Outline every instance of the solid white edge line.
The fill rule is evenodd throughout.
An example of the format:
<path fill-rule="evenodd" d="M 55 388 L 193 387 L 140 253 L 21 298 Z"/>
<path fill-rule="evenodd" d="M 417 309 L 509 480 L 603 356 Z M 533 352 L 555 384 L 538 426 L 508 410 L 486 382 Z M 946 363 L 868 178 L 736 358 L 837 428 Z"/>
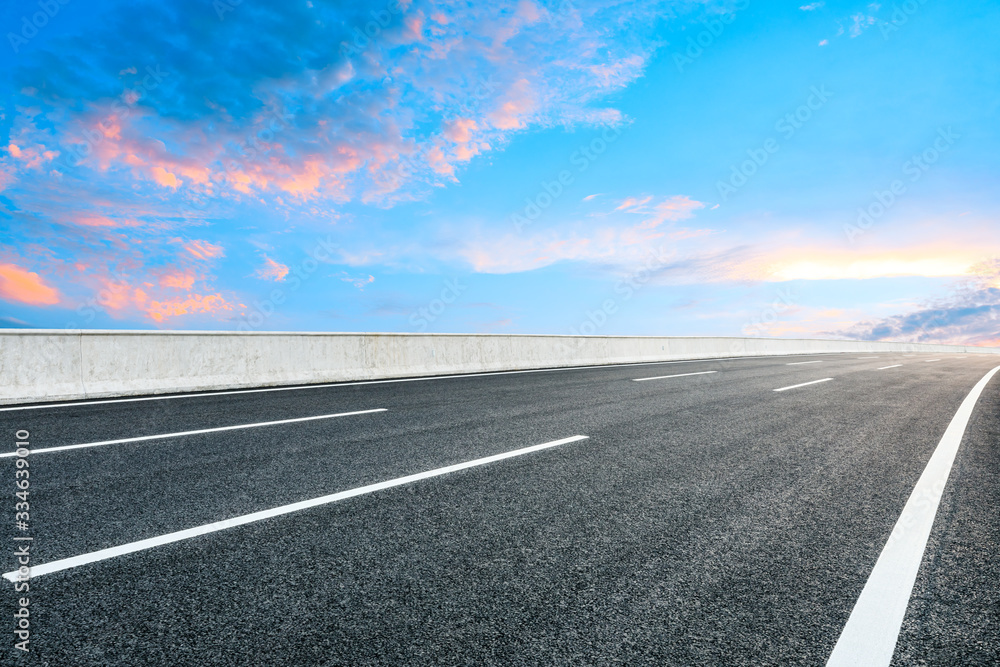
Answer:
<path fill-rule="evenodd" d="M 717 371 L 705 371 L 703 372 L 687 373 L 674 375 L 640 378 L 633 379 L 634 382 L 641 382 L 651 380 L 667 379 L 672 378 L 685 377 L 717 373 Z"/>
<path fill-rule="evenodd" d="M 170 433 L 77 444 L 30 450 L 30 455 L 104 446 L 195 435 L 243 429 L 278 425 L 342 417 L 381 412 L 388 410 L 383 408 L 289 419 L 265 422 L 229 426 Z M 16 452 L 0 453 L 0 458 L 12 457 L 16 455 Z"/>
<path fill-rule="evenodd" d="M 776 389 L 772 390 L 775 392 L 783 392 L 788 390 L 807 386 L 825 382 L 833 380 L 833 378 L 826 378 L 813 381 Z"/>
<path fill-rule="evenodd" d="M 863 360 L 868 360 L 877 359 L 880 357 L 860 357 L 856 359 Z"/>
<path fill-rule="evenodd" d="M 925 360 L 926 363 L 935 362 L 941 361 L 941 359 L 932 359 L 928 360 Z"/>
<path fill-rule="evenodd" d="M 25 578 L 36 577 L 132 553 L 271 518 L 410 483 L 535 452 L 586 439 L 585 434 L 527 447 L 369 485 L 208 524 L 69 558 L 54 561 L 30 568 Z M 13 582 L 18 581 L 20 577 L 19 570 L 3 573 L 3 578 Z"/>
<path fill-rule="evenodd" d="M 827 667 L 884 667 L 890 665 L 912 591 L 933 525 L 936 513 L 956 455 L 977 402 L 989 382 L 1000 370 L 998 366 L 985 375 L 975 386 L 962 403 L 912 491 L 858 599 L 827 663 Z"/>
<path fill-rule="evenodd" d="M 803 356 L 796 354 L 771 355 L 672 360 L 667 361 L 578 366 L 508 371 L 503 371 L 375 380 L 339 382 L 278 387 L 234 389 L 236 390 L 193 392 L 163 395 L 76 401 L 57 403 L 42 403 L 30 405 L 20 405 L 0 407 L 0 412 L 106 404 L 205 397 L 285 391 L 290 391 L 378 384 L 440 380 L 533 373 L 599 369 L 703 362 L 774 359 Z M 844 353 L 828 353 L 830 357 Z"/>
<path fill-rule="evenodd" d="M 787 365 L 803 365 L 819 363 L 823 363 L 823 361 L 821 360 L 813 360 L 815 361 L 793 362 L 785 364 Z"/>
<path fill-rule="evenodd" d="M 895 368 L 904 366 L 902 365 L 904 364 L 894 364 L 896 365 L 892 365 L 884 367 L 879 368 L 876 370 L 883 370 Z"/>

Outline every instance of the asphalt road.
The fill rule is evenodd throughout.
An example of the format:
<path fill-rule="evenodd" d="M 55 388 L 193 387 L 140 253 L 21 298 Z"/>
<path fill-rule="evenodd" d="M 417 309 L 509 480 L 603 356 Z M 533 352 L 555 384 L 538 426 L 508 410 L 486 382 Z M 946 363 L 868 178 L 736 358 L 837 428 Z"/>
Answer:
<path fill-rule="evenodd" d="M 3 664 L 76 665 L 825 665 L 908 497 L 964 398 L 1000 358 L 881 354 L 767 358 L 594 368 L 234 393 L 0 411 L 5 452 L 13 452 L 16 430 L 30 431 L 30 529 L 15 530 L 15 458 L 0 458 L 0 487 L 5 487 L 3 572 L 17 569 L 14 537 L 30 535 L 32 567 L 326 495 L 578 435 L 585 439 L 30 578 L 30 653 L 14 649 L 19 594 L 3 580 Z M 894 665 L 1000 665 L 1000 375 L 988 385 L 974 411 L 941 501 L 895 650 Z M 374 409 L 381 412 L 50 452 L 45 448 Z M 777 392 L 773 390 L 828 378 L 832 380 Z M 638 378 L 705 373 L 645 381 Z"/>

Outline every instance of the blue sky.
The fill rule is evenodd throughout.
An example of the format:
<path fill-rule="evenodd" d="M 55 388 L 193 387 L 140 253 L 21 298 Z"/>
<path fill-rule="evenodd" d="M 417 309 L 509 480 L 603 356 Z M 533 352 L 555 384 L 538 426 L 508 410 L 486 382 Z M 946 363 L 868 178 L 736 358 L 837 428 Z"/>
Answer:
<path fill-rule="evenodd" d="M 1000 7 L 993 3 L 733 2 L 556 2 L 472 3 L 179 0 L 168 2 L 18 2 L 5 5 L 0 62 L 5 94 L 0 104 L 0 325 L 24 327 L 814 336 L 1000 344 L 1000 237 L 998 230 Z"/>

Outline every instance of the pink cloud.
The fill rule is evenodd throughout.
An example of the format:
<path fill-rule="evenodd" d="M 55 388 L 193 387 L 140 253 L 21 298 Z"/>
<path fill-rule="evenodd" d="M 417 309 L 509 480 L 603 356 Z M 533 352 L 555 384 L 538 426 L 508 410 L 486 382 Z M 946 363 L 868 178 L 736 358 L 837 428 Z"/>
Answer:
<path fill-rule="evenodd" d="M 646 64 L 645 58 L 639 54 L 631 54 L 617 61 L 608 63 L 598 63 L 590 66 L 589 70 L 602 88 L 609 89 L 622 88 L 640 75 Z"/>
<path fill-rule="evenodd" d="M 99 277 L 101 286 L 97 293 L 96 302 L 102 307 L 114 311 L 121 311 L 131 306 L 134 302 L 137 290 L 141 297 L 145 298 L 145 292 L 134 288 L 126 282 L 106 277 Z"/>
<path fill-rule="evenodd" d="M 187 290 L 191 289 L 197 277 L 194 273 L 172 272 L 161 276 L 159 282 L 160 286 L 170 288 Z"/>
<path fill-rule="evenodd" d="M 21 147 L 11 141 L 7 147 L 9 154 L 18 161 L 27 169 L 36 169 L 53 160 L 61 154 L 56 150 L 47 150 L 45 146 L 41 144 L 37 144 L 30 146 Z"/>
<path fill-rule="evenodd" d="M 477 144 L 461 144 L 456 146 L 453 152 L 456 159 L 461 162 L 467 161 L 478 154 L 483 150 L 489 150 L 490 146 L 488 143 L 481 143 Z"/>
<path fill-rule="evenodd" d="M 325 170 L 322 162 L 316 159 L 306 161 L 297 173 L 292 173 L 275 179 L 275 181 L 282 190 L 291 194 L 303 197 L 316 193 L 320 188 Z M 351 170 L 348 166 L 345 170 Z"/>
<path fill-rule="evenodd" d="M 519 0 L 515 13 L 516 16 L 524 22 L 530 24 L 539 21 L 542 16 L 542 11 L 538 5 L 531 0 Z"/>
<path fill-rule="evenodd" d="M 150 294 L 147 290 L 157 287 L 153 283 L 145 282 L 133 284 L 122 279 L 103 276 L 98 279 L 100 286 L 96 296 L 96 303 L 116 316 L 121 316 L 136 313 L 157 323 L 162 323 L 168 319 L 194 314 L 214 314 L 230 312 L 243 305 L 231 302 L 219 293 L 201 294 L 189 292 L 182 296 L 171 296 Z M 189 291 L 198 278 L 194 274 L 182 272 L 173 272 L 160 277 L 159 286 L 172 290 L 178 289 Z"/>
<path fill-rule="evenodd" d="M 16 182 L 16 176 L 12 173 L 0 167 L 0 192 L 5 190 Z"/>
<path fill-rule="evenodd" d="M 283 281 L 289 272 L 288 266 L 275 261 L 265 256 L 264 258 L 265 264 L 254 273 L 254 277 L 265 280 L 279 281 Z"/>
<path fill-rule="evenodd" d="M 167 171 L 162 167 L 158 166 L 154 166 L 151 170 L 152 177 L 155 182 L 163 186 L 175 189 L 180 186 L 181 182 L 177 178 L 175 174 Z"/>
<path fill-rule="evenodd" d="M 204 313 L 213 314 L 233 311 L 236 305 L 226 300 L 220 293 L 206 295 L 190 294 L 186 297 L 161 301 L 152 301 L 143 310 L 154 322 L 162 322 L 167 319 L 191 314 Z"/>
<path fill-rule="evenodd" d="M 71 223 L 87 227 L 106 227 L 110 228 L 126 226 L 130 226 L 135 223 L 128 221 L 124 221 L 116 220 L 106 216 L 100 215 L 80 215 L 70 219 Z"/>
<path fill-rule="evenodd" d="M 455 143 L 467 143 L 472 140 L 474 131 L 478 129 L 478 124 L 473 118 L 459 118 L 445 124 L 445 128 L 443 133 L 446 138 Z"/>
<path fill-rule="evenodd" d="M 449 176 L 454 177 L 455 167 L 448 160 L 443 150 L 439 147 L 434 147 L 428 151 L 426 159 L 431 167 L 436 173 Z"/>
<path fill-rule="evenodd" d="M 374 282 L 375 280 L 374 276 L 370 275 L 363 277 L 356 278 L 350 276 L 345 273 L 345 277 L 340 278 L 340 280 L 351 284 L 360 291 L 364 291 L 364 287 Z"/>
<path fill-rule="evenodd" d="M 57 289 L 50 286 L 36 273 L 28 271 L 14 264 L 0 264 L 0 298 L 32 305 L 53 305 L 59 302 L 61 297 Z"/>
<path fill-rule="evenodd" d="M 529 81 L 522 78 L 512 84 L 506 94 L 505 99 L 489 117 L 493 127 L 503 130 L 523 129 L 527 124 L 527 118 L 536 107 L 537 103 Z"/>
<path fill-rule="evenodd" d="M 634 197 L 625 198 L 615 209 L 617 211 L 621 211 L 634 210 L 644 205 L 654 198 L 651 196 L 647 196 L 641 199 Z"/>
<path fill-rule="evenodd" d="M 423 39 L 424 17 L 419 13 L 407 17 L 404 21 L 407 31 L 404 37 L 408 42 L 420 41 Z"/>
<path fill-rule="evenodd" d="M 222 257 L 224 254 L 224 250 L 222 246 L 216 245 L 204 240 L 193 240 L 184 244 L 184 248 L 191 254 L 198 259 L 204 260 Z"/>
<path fill-rule="evenodd" d="M 678 221 L 691 218 L 696 210 L 703 208 L 704 204 L 684 195 L 678 195 L 667 198 L 654 203 L 654 197 L 648 196 L 641 198 L 627 198 L 614 210 L 643 215 L 646 219 L 636 228 L 641 229 L 654 229 L 668 221 Z"/>

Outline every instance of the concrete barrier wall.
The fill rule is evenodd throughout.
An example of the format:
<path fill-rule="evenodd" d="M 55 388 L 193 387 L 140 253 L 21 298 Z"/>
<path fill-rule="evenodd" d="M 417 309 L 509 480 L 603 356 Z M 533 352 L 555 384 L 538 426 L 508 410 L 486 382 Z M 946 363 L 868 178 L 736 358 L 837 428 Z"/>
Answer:
<path fill-rule="evenodd" d="M 450 374 L 706 358 L 823 353 L 870 352 L 1000 353 L 1000 348 L 847 341 L 713 337 L 665 337 L 352 333 L 272 333 L 34 330 L 0 330 L 0 404 L 10 404 L 88 398 Z"/>

